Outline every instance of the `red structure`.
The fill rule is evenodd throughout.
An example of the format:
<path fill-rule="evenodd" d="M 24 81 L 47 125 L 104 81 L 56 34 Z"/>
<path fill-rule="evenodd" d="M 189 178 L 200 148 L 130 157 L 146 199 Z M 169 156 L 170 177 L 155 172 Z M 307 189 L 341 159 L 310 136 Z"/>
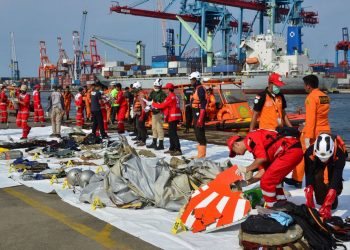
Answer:
<path fill-rule="evenodd" d="M 57 67 L 53 64 L 50 61 L 46 53 L 46 46 L 45 41 L 41 41 L 39 42 L 40 56 L 40 63 L 38 72 L 39 78 L 49 78 L 56 75 L 57 71 Z"/>
<path fill-rule="evenodd" d="M 350 43 L 349 38 L 348 29 L 349 28 L 346 27 L 342 28 L 342 32 L 343 40 L 338 42 L 336 45 L 336 64 L 338 64 L 338 51 L 343 51 L 344 53 L 344 60 L 340 62 L 339 63 L 340 66 L 347 66 L 349 65 L 350 51 Z"/>
<path fill-rule="evenodd" d="M 90 60 L 89 60 L 86 58 L 85 53 L 82 53 L 82 67 L 85 69 L 90 68 L 90 72 L 88 73 L 99 73 L 104 65 L 103 59 L 101 57 L 98 53 L 97 51 L 96 40 L 92 39 L 90 41 Z"/>

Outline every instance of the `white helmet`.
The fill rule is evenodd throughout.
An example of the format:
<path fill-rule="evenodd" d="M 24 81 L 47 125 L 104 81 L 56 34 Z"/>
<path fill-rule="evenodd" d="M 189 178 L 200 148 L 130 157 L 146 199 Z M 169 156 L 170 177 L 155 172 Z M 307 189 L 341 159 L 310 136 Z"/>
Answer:
<path fill-rule="evenodd" d="M 142 87 L 141 83 L 138 81 L 134 83 L 133 84 L 133 88 L 137 89 Z"/>
<path fill-rule="evenodd" d="M 193 72 L 189 75 L 189 80 L 194 79 L 192 78 L 197 78 L 195 79 L 200 80 L 201 76 L 199 72 L 197 71 Z"/>
<path fill-rule="evenodd" d="M 162 81 L 161 83 L 162 79 L 158 78 L 157 78 L 154 83 L 153 82 L 154 87 L 161 87 L 162 85 Z"/>
<path fill-rule="evenodd" d="M 329 158 L 333 155 L 335 150 L 334 147 L 334 142 L 331 136 L 328 134 L 323 133 L 318 136 L 314 145 L 314 152 L 317 157 L 323 162 L 327 162 Z"/>

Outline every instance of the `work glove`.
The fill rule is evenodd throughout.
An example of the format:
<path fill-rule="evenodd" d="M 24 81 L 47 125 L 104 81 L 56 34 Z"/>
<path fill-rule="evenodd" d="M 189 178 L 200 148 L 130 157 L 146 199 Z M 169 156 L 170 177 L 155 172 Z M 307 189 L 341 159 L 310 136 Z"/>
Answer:
<path fill-rule="evenodd" d="M 146 114 L 147 113 L 150 111 L 151 107 L 150 106 L 146 106 L 144 110 L 145 110 Z"/>
<path fill-rule="evenodd" d="M 200 109 L 199 118 L 198 118 L 196 126 L 200 128 L 202 128 L 204 126 L 205 114 L 205 109 Z"/>
<path fill-rule="evenodd" d="M 306 150 L 308 147 L 309 149 L 310 143 L 310 138 L 306 138 L 304 139 L 305 145 Z"/>
<path fill-rule="evenodd" d="M 335 189 L 330 189 L 328 192 L 326 197 L 320 209 L 319 208 L 319 213 L 321 217 L 325 220 L 331 218 L 331 209 L 332 205 L 334 202 L 337 196 L 336 191 Z"/>
<path fill-rule="evenodd" d="M 238 166 L 236 171 L 235 174 L 239 176 L 242 176 L 245 181 L 246 181 L 252 178 L 253 176 L 253 172 L 251 171 L 247 171 L 247 168 L 245 167 Z"/>
<path fill-rule="evenodd" d="M 312 185 L 307 186 L 304 190 L 306 199 L 306 206 L 310 208 L 315 208 L 315 205 L 313 197 L 314 190 Z"/>
<path fill-rule="evenodd" d="M 143 98 L 142 100 L 144 101 L 147 106 L 151 106 L 153 102 L 153 100 L 149 101 L 148 100 Z"/>

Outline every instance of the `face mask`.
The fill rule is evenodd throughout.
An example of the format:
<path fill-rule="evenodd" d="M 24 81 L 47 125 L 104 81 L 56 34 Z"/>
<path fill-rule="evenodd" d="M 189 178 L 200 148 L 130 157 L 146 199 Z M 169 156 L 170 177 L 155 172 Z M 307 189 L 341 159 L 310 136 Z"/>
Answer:
<path fill-rule="evenodd" d="M 154 91 L 158 92 L 160 89 L 156 88 L 154 88 Z"/>
<path fill-rule="evenodd" d="M 272 93 L 277 94 L 281 93 L 280 92 L 280 88 L 274 85 L 273 84 Z"/>

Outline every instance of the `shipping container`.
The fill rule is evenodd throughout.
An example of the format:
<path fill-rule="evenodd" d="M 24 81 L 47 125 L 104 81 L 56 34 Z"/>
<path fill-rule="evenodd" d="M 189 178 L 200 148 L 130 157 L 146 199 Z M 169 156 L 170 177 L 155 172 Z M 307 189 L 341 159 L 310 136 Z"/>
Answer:
<path fill-rule="evenodd" d="M 114 68 L 113 66 L 113 71 L 121 72 L 126 70 L 125 69 L 124 66 L 115 66 Z"/>
<path fill-rule="evenodd" d="M 171 68 L 183 68 L 187 67 L 187 62 L 185 61 L 171 61 L 170 63 L 169 61 L 168 67 Z"/>
<path fill-rule="evenodd" d="M 178 74 L 184 74 L 189 75 L 191 73 L 191 69 L 186 67 L 187 68 L 178 68 Z"/>
<path fill-rule="evenodd" d="M 178 73 L 178 68 L 168 68 L 168 74 L 173 75 L 174 75 Z"/>
<path fill-rule="evenodd" d="M 147 69 L 146 71 L 146 75 L 153 75 L 153 69 Z"/>
<path fill-rule="evenodd" d="M 166 75 L 168 72 L 168 68 L 153 68 L 152 71 L 153 75 Z"/>
<path fill-rule="evenodd" d="M 126 76 L 126 72 L 124 71 L 114 71 L 113 74 L 114 77 L 119 77 Z"/>
<path fill-rule="evenodd" d="M 167 68 L 168 66 L 168 62 L 164 61 L 162 62 L 152 62 L 152 68 Z"/>
<path fill-rule="evenodd" d="M 159 55 L 157 56 L 152 56 L 152 62 L 157 62 L 172 61 L 178 61 L 182 60 L 181 57 L 177 56 L 171 56 L 163 55 Z"/>

